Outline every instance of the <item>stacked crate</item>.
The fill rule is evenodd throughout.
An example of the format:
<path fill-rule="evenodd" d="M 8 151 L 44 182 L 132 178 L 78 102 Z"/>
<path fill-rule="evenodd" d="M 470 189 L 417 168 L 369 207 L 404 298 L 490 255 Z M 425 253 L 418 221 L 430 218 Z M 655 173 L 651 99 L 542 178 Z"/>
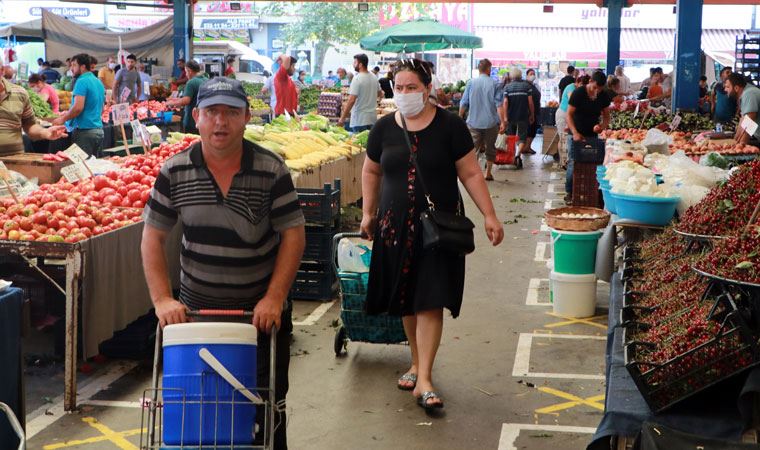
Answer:
<path fill-rule="evenodd" d="M 745 35 L 736 37 L 736 44 L 735 53 L 736 57 L 734 71 L 743 75 L 750 81 L 755 84 L 760 83 L 760 36 L 756 35 Z"/>
<path fill-rule="evenodd" d="M 313 300 L 326 301 L 332 299 L 337 288 L 337 281 L 332 265 L 332 237 L 339 232 L 340 220 L 340 200 L 341 182 L 337 178 L 332 185 L 326 183 L 322 189 L 298 188 L 299 203 L 306 219 L 306 245 L 301 264 L 291 291 L 291 298 L 302 300 Z"/>

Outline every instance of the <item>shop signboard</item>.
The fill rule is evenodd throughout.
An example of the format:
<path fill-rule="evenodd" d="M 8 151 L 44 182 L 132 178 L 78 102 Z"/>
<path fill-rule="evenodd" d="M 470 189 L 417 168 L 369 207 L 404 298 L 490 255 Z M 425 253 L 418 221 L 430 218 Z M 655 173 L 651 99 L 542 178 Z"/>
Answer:
<path fill-rule="evenodd" d="M 380 17 L 379 19 L 381 28 L 385 28 L 405 22 L 422 18 L 432 18 L 444 24 L 466 31 L 471 31 L 473 26 L 472 19 L 473 4 L 469 3 L 385 3 L 380 6 Z"/>

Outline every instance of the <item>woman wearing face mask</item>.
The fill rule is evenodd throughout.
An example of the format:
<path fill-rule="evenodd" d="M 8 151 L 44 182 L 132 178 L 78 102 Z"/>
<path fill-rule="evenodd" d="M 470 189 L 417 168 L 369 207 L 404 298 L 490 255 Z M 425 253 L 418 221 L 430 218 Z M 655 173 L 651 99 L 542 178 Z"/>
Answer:
<path fill-rule="evenodd" d="M 32 74 L 29 78 L 28 83 L 30 88 L 31 88 L 45 101 L 49 103 L 55 115 L 59 115 L 59 98 L 56 89 L 52 86 L 46 83 L 44 75 L 36 74 Z"/>
<path fill-rule="evenodd" d="M 420 406 L 427 410 L 443 407 L 443 401 L 433 385 L 432 370 L 442 331 L 444 307 L 455 317 L 459 315 L 464 287 L 465 257 L 439 250 L 425 250 L 422 245 L 420 214 L 429 208 L 423 191 L 428 190 L 431 200 L 439 211 L 462 212 L 457 180 L 461 182 L 485 218 L 485 233 L 494 246 L 501 242 L 504 234 L 501 222 L 497 217 L 473 149 L 474 145 L 466 124 L 456 115 L 429 103 L 431 72 L 420 60 L 404 60 L 395 67 L 395 100 L 399 112 L 381 118 L 370 132 L 362 177 L 363 205 L 362 233 L 374 241 L 366 306 L 369 314 L 387 313 L 402 317 L 411 352 L 411 368 L 396 382 L 399 389 L 412 391 Z M 404 139 L 404 120 L 408 131 L 411 150 Z M 413 163 L 412 155 L 416 156 L 419 172 Z"/>

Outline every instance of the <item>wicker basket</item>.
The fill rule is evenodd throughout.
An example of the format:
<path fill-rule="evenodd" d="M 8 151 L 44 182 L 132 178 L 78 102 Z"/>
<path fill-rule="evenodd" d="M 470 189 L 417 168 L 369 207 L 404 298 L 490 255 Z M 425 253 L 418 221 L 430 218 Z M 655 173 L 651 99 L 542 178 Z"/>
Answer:
<path fill-rule="evenodd" d="M 602 209 L 587 207 L 564 207 L 550 210 L 545 213 L 546 222 L 549 227 L 557 230 L 582 232 L 587 231 L 594 231 L 605 228 L 608 224 L 610 219 L 610 213 Z M 563 213 L 574 214 L 588 214 L 600 216 L 594 219 L 582 218 L 565 218 L 561 217 Z"/>

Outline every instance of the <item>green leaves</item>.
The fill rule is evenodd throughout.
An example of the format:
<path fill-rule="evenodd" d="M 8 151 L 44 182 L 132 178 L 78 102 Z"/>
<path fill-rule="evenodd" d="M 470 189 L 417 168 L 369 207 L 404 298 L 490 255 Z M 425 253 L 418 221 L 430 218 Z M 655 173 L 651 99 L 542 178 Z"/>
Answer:
<path fill-rule="evenodd" d="M 737 269 L 745 270 L 750 269 L 754 267 L 754 265 L 752 262 L 748 261 L 743 261 L 739 263 L 734 267 Z"/>

